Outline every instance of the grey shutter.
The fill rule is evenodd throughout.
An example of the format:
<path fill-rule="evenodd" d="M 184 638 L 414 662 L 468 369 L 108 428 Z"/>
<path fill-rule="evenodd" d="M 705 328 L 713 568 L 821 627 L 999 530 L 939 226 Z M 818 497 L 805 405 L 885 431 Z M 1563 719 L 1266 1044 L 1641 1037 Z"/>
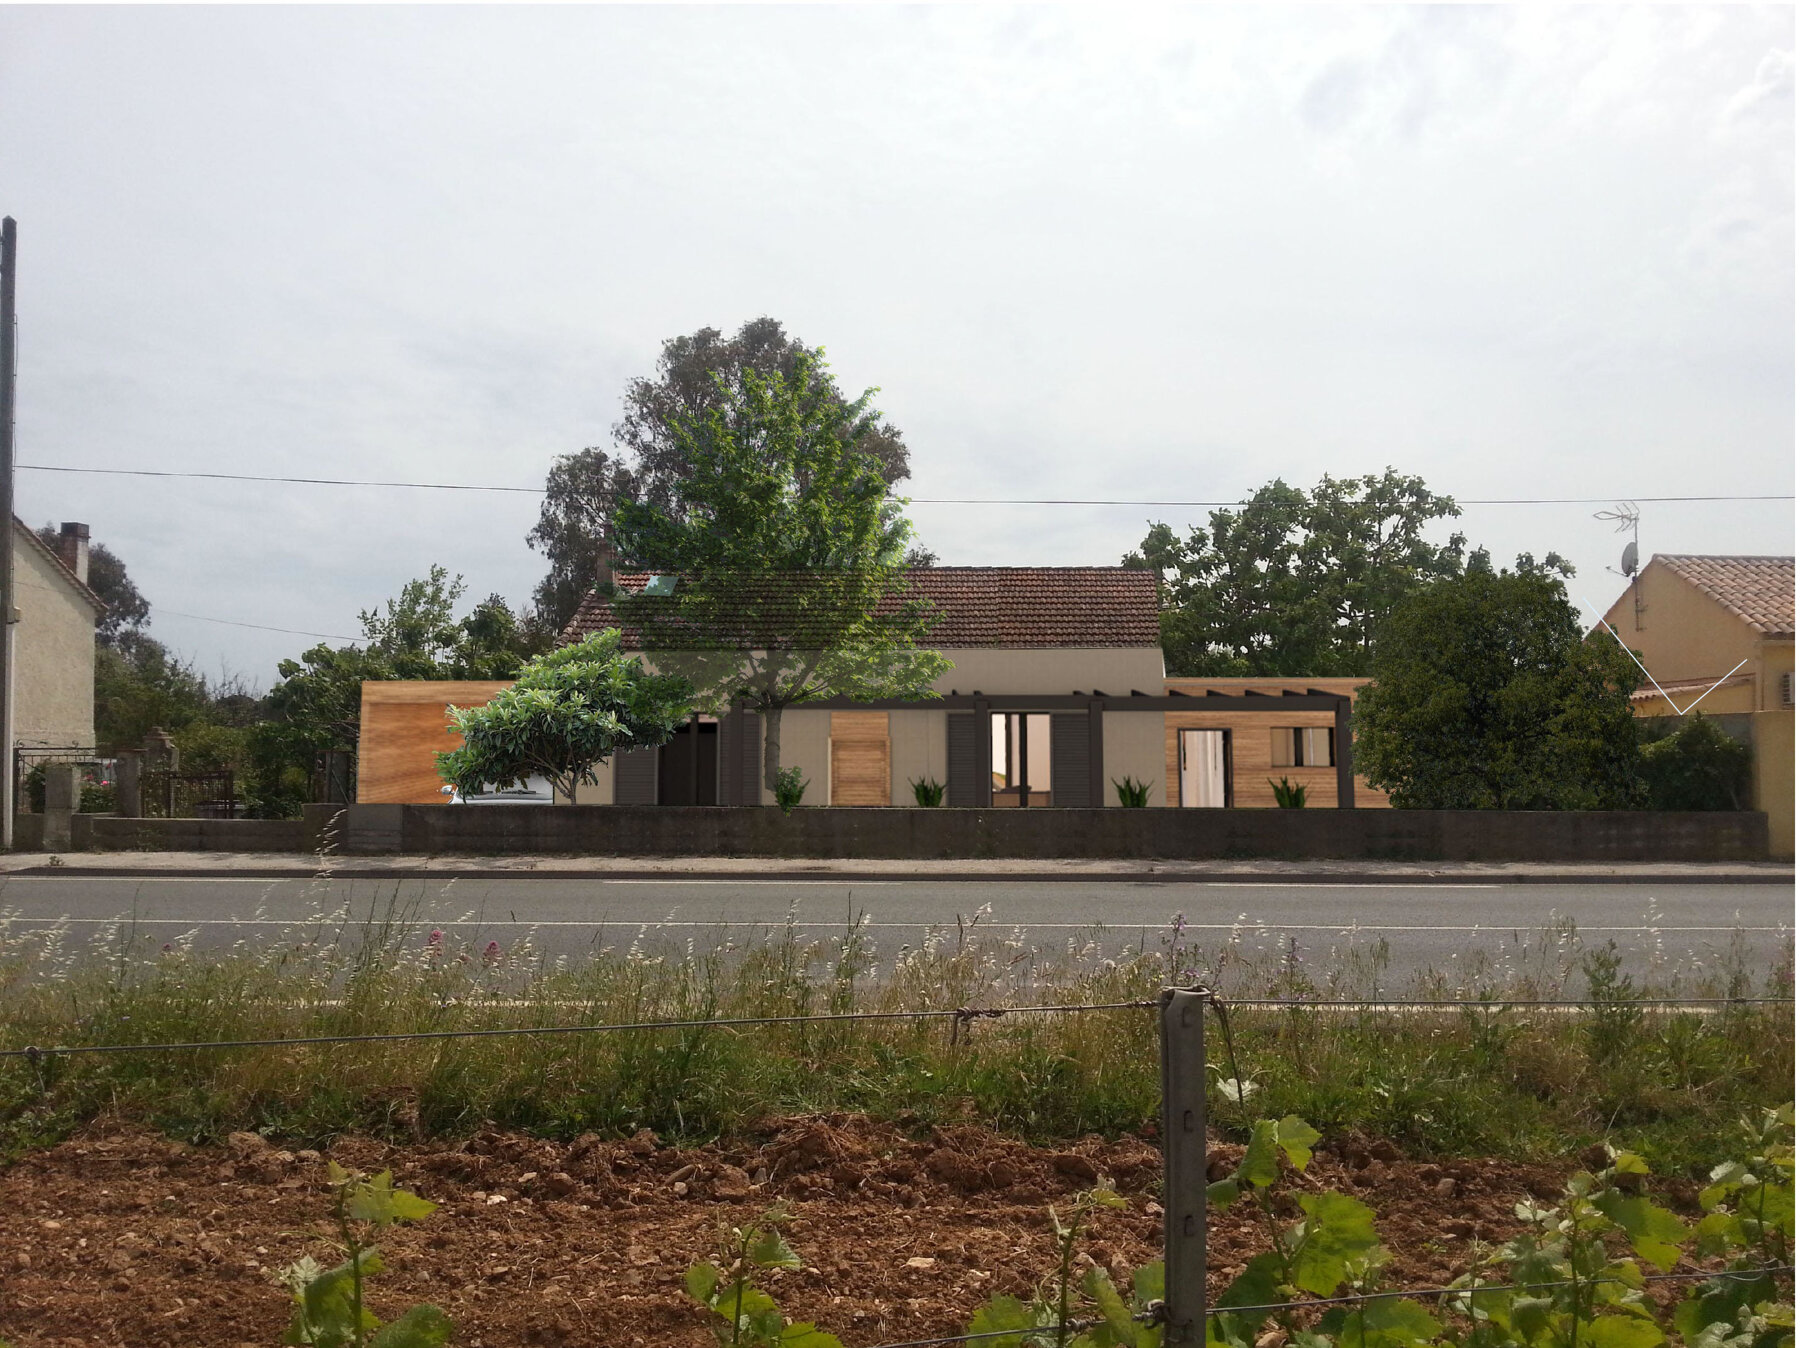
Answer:
<path fill-rule="evenodd" d="M 621 805 L 657 805 L 658 767 L 658 749 L 624 750 L 615 756 L 614 802 Z"/>
<path fill-rule="evenodd" d="M 1051 716 L 1051 772 L 1052 804 L 1061 807 L 1087 807 L 1096 803 L 1091 800 L 1089 722 L 1088 713 L 1058 713 Z"/>
<path fill-rule="evenodd" d="M 948 776 L 946 804 L 952 807 L 977 808 L 985 804 L 982 788 L 979 729 L 975 714 L 947 714 L 947 768 Z"/>

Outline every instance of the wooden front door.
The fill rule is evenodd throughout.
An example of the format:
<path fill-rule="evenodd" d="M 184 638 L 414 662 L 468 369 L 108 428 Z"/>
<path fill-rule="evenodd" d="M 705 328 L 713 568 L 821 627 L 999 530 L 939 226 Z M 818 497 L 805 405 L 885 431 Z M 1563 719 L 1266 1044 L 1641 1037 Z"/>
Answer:
<path fill-rule="evenodd" d="M 890 806 L 891 763 L 887 712 L 832 712 L 831 717 L 830 750 L 830 804 L 834 806 Z"/>

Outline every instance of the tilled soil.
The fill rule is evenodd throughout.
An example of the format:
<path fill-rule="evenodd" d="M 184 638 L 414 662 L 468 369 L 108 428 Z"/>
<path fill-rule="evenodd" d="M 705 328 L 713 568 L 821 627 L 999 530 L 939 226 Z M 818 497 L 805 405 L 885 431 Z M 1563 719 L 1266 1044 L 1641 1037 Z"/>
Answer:
<path fill-rule="evenodd" d="M 852 1347 L 959 1331 L 974 1308 L 996 1292 L 1027 1295 L 1052 1266 L 1047 1209 L 1107 1175 L 1131 1205 L 1095 1216 L 1084 1254 L 1119 1275 L 1160 1253 L 1160 1153 L 1150 1141 L 1089 1138 L 1064 1150 L 1036 1149 L 970 1126 L 917 1136 L 855 1116 L 772 1121 L 740 1147 L 664 1148 L 647 1132 L 629 1140 L 558 1143 L 490 1130 L 464 1142 L 396 1147 L 364 1139 L 339 1140 L 329 1158 L 366 1172 L 392 1167 L 397 1182 L 442 1204 L 431 1217 L 381 1238 L 388 1270 L 372 1283 L 372 1305 L 386 1317 L 426 1300 L 452 1315 L 458 1346 L 710 1344 L 705 1314 L 684 1297 L 682 1273 L 714 1250 L 722 1228 L 751 1222 L 778 1202 L 792 1217 L 785 1231 L 808 1267 L 766 1276 L 766 1284 L 789 1314 L 828 1327 Z M 91 1132 L 0 1172 L 0 1335 L 22 1348 L 275 1345 L 289 1321 L 289 1295 L 272 1274 L 304 1254 L 333 1263 L 324 1157 L 240 1132 L 222 1146 L 191 1147 L 139 1129 Z M 1475 1242 L 1499 1243 L 1520 1229 L 1512 1207 L 1526 1194 L 1558 1194 L 1563 1171 L 1487 1160 L 1411 1164 L 1386 1144 L 1350 1141 L 1321 1156 L 1295 1184 L 1356 1192 L 1376 1208 L 1395 1286 L 1437 1285 L 1468 1268 Z M 1244 1205 L 1209 1222 L 1209 1256 L 1217 1292 L 1268 1239 Z M 1235 1165 L 1240 1149 L 1218 1145 L 1214 1166 Z"/>

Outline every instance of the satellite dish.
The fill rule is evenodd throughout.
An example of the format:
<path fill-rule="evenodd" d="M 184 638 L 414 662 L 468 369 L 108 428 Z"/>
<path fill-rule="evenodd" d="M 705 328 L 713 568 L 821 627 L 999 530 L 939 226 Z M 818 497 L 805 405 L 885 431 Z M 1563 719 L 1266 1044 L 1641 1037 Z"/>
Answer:
<path fill-rule="evenodd" d="M 1628 577 L 1634 576 L 1638 569 L 1638 545 L 1635 540 L 1626 545 L 1621 557 L 1620 568 L 1623 574 Z"/>

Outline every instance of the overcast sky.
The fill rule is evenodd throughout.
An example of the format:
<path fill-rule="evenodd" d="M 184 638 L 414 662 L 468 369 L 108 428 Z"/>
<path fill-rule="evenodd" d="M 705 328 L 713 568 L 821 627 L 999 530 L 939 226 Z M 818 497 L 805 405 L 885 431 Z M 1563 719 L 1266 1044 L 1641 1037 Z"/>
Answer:
<path fill-rule="evenodd" d="M 872 386 L 913 452 L 910 495 L 1233 499 L 1278 475 L 1295 484 L 1398 467 L 1459 498 L 1794 491 L 1794 21 L 1792 8 L 1341 8 L 129 8 L 0 6 L 0 210 L 20 221 L 20 463 L 541 486 L 554 455 L 608 442 L 625 381 L 651 371 L 663 338 L 769 314 L 826 352 L 846 388 Z M 21 471 L 17 507 L 27 522 L 81 520 L 122 557 L 153 606 L 153 632 L 200 663 L 261 682 L 311 639 L 199 621 L 189 615 L 353 637 L 357 615 L 440 561 L 481 594 L 524 600 L 544 569 L 526 543 L 535 496 L 152 480 Z M 1158 517 L 1184 528 L 1204 510 L 915 506 L 912 518 L 946 563 L 1114 564 Z M 1608 605 L 1620 540 L 1585 507 L 1470 507 L 1458 526 L 1500 556 L 1557 548 L 1582 568 L 1572 592 Z M 1792 552 L 1793 505 L 1644 504 L 1643 552 Z"/>

